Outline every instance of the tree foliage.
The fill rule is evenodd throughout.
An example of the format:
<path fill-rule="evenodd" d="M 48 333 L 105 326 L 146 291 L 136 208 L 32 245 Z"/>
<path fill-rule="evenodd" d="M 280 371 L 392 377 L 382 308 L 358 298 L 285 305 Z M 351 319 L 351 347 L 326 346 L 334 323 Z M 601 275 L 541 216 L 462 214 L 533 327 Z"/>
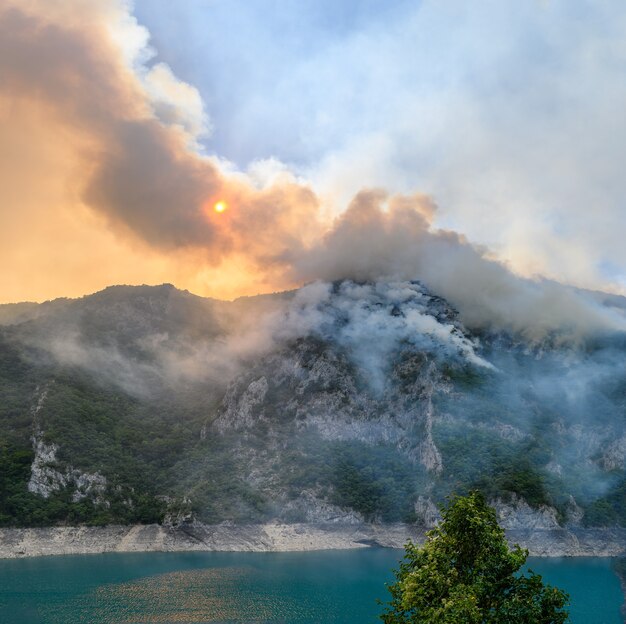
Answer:
<path fill-rule="evenodd" d="M 408 542 L 404 558 L 395 574 L 397 581 L 388 587 L 392 597 L 381 618 L 385 624 L 415 624 L 419 623 L 440 624 L 560 624 L 566 622 L 568 597 L 563 591 L 545 584 L 540 576 L 531 571 L 525 575 L 518 573 L 529 553 L 517 546 L 511 549 L 506 541 L 503 529 L 498 525 L 495 510 L 487 505 L 483 496 L 476 491 L 465 497 L 454 497 L 446 509 L 442 509 L 442 523 L 429 533 L 424 547 Z"/>

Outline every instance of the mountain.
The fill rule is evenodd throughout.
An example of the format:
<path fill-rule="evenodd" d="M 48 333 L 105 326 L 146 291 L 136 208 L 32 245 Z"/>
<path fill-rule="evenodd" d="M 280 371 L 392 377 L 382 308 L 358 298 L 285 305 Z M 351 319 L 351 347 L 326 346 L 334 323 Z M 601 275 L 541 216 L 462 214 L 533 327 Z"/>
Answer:
<path fill-rule="evenodd" d="M 362 521 L 434 523 L 437 503 L 450 493 L 479 488 L 498 506 L 504 526 L 553 528 L 561 525 L 626 526 L 626 342 L 617 330 L 570 342 L 555 332 L 539 341 L 488 327 L 468 329 L 453 306 L 417 281 L 341 282 L 310 284 L 296 291 L 224 302 L 195 296 L 170 286 L 116 286 L 80 299 L 0 306 L 0 524 L 6 526 L 155 522 L 184 523 L 194 518 L 207 523 L 264 521 L 357 523 Z M 623 307 L 621 300 L 594 294 L 600 305 Z"/>

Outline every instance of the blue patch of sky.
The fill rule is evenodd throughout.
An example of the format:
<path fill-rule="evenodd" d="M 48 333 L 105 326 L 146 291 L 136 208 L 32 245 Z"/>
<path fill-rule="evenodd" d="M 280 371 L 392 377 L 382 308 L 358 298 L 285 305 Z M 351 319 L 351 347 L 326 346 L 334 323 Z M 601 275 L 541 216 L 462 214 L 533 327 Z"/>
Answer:
<path fill-rule="evenodd" d="M 340 70 L 343 59 L 337 58 L 337 70 L 326 77 L 311 75 L 308 81 L 301 75 L 310 61 L 344 40 L 372 28 L 378 29 L 401 18 L 407 8 L 414 12 L 420 3 L 403 0 L 382 3 L 376 0 L 355 0 L 338 2 L 331 0 L 188 0 L 184 3 L 164 3 L 160 0 L 137 0 L 134 15 L 149 29 L 159 60 L 168 63 L 176 75 L 198 88 L 214 123 L 214 134 L 206 142 L 207 148 L 243 166 L 253 159 L 274 156 L 292 161 L 309 155 L 308 148 L 299 144 L 303 125 L 323 122 L 325 117 L 333 117 L 336 112 L 323 107 L 324 89 L 328 98 L 333 101 L 333 93 L 352 79 Z M 290 101 L 289 119 L 283 119 L 281 114 L 286 96 Z M 299 74 L 293 83 L 298 92 L 289 92 L 288 84 L 293 74 Z M 338 111 L 343 118 L 347 111 Z M 318 119 L 309 119 L 317 113 Z"/>

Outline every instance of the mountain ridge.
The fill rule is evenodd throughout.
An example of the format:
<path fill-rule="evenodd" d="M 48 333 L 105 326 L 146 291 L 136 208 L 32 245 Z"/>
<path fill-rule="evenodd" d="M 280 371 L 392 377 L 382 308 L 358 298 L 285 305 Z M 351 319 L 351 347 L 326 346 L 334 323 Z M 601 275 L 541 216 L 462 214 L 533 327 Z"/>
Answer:
<path fill-rule="evenodd" d="M 294 291 L 225 302 L 196 296 L 169 285 L 111 287 L 77 300 L 57 299 L 17 323 L 0 309 L 0 397 L 0 428 L 7 439 L 1 450 L 6 476 L 1 484 L 0 521 L 4 526 L 72 523 L 226 521 L 367 521 L 432 523 L 436 518 L 436 505 L 447 493 L 476 487 L 485 491 L 511 521 L 523 525 L 623 525 L 626 519 L 623 347 L 618 340 L 586 350 L 547 348 L 540 351 L 518 339 L 502 341 L 502 333 L 473 332 L 464 327 L 455 308 L 416 281 L 343 282 L 314 283 Z"/>

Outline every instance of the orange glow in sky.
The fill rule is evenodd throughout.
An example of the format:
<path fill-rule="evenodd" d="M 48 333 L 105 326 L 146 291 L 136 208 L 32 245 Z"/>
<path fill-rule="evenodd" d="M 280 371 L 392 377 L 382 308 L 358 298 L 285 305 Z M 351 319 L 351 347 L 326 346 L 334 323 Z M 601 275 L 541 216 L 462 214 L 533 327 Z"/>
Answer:
<path fill-rule="evenodd" d="M 223 201 L 219 201 L 215 203 L 214 207 L 214 211 L 218 213 L 222 213 L 225 212 L 228 207 L 227 203 Z"/>

